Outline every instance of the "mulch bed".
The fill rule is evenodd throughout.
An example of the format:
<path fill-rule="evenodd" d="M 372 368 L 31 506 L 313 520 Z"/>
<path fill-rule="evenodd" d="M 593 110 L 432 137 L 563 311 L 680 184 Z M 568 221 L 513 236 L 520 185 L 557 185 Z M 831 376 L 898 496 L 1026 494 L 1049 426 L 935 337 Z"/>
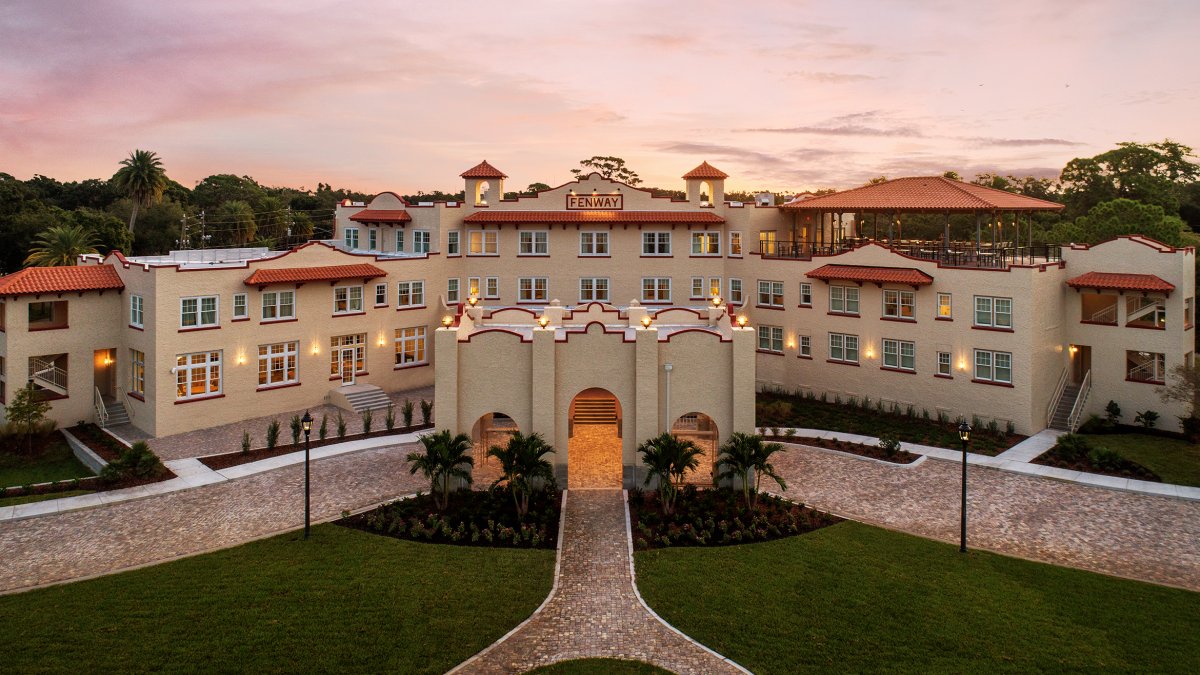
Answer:
<path fill-rule="evenodd" d="M 1055 447 L 1032 460 L 1032 463 L 1088 473 L 1156 482 L 1162 482 L 1161 478 L 1156 473 L 1140 464 L 1124 458 L 1115 459 L 1109 464 L 1105 466 L 1098 465 L 1089 458 L 1075 459 L 1062 456 L 1059 452 L 1059 446 Z"/>
<path fill-rule="evenodd" d="M 340 525 L 373 533 L 412 541 L 486 547 L 554 549 L 557 544 L 562 495 L 559 490 L 541 490 L 530 497 L 529 512 L 519 521 L 511 494 L 505 488 L 485 491 L 462 490 L 451 494 L 446 510 L 439 513 L 430 494 L 423 494 L 395 501 L 372 510 L 336 521 Z"/>
<path fill-rule="evenodd" d="M 728 488 L 699 489 L 686 485 L 676 499 L 674 514 L 663 514 L 657 493 L 635 490 L 629 491 L 629 506 L 634 547 L 638 550 L 685 546 L 721 546 L 764 541 L 803 534 L 838 523 L 842 519 L 772 495 L 760 494 L 753 512 L 747 510 L 742 493 Z"/>
<path fill-rule="evenodd" d="M 774 436 L 766 438 L 773 441 L 787 443 L 793 443 L 814 446 L 848 453 L 897 464 L 909 464 L 916 461 L 921 455 L 902 450 L 890 455 L 881 448 L 875 445 L 830 439 L 809 437 L 802 437 Z"/>
<path fill-rule="evenodd" d="M 252 450 L 247 453 L 239 451 L 197 458 L 205 465 L 212 469 L 217 470 L 304 450 L 304 444 L 302 440 L 299 444 L 289 444 L 278 445 L 272 449 L 261 448 Z M 408 427 L 398 427 L 390 431 L 385 429 L 371 432 L 367 434 L 358 434 L 348 435 L 342 438 L 329 437 L 324 440 L 311 440 L 311 448 L 316 448 L 343 442 L 414 432 L 433 428 L 433 423 L 415 425 Z"/>
<path fill-rule="evenodd" d="M 156 475 L 148 477 L 131 476 L 114 481 L 106 481 L 98 476 L 64 480 L 32 486 L 16 487 L 0 490 L 0 496 L 9 497 L 34 494 L 39 495 L 79 490 L 110 491 L 154 483 L 175 478 L 175 474 L 164 466 Z M 67 428 L 69 432 L 107 462 L 116 461 L 124 446 L 94 424 L 85 424 Z"/>

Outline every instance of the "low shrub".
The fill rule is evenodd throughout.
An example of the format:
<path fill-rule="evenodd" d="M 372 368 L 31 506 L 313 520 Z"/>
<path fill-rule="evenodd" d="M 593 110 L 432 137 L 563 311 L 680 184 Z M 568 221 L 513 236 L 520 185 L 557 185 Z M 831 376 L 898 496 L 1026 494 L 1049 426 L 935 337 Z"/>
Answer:
<path fill-rule="evenodd" d="M 101 478 L 106 482 L 114 482 L 125 479 L 136 478 L 151 478 L 160 473 L 164 468 L 158 457 L 152 452 L 144 441 L 139 441 L 123 451 L 117 460 L 108 463 L 101 473 Z"/>
<path fill-rule="evenodd" d="M 680 494 L 672 514 L 664 514 L 656 492 L 629 491 L 630 516 L 635 548 L 640 549 L 682 546 L 718 546 L 763 541 L 802 534 L 839 522 L 840 519 L 768 494 L 760 495 L 754 510 L 748 513 L 740 494 L 729 488 L 699 489 L 689 484 Z"/>
<path fill-rule="evenodd" d="M 1119 422 L 1122 412 L 1119 405 L 1115 400 L 1111 400 L 1106 404 L 1105 411 L 1105 415 L 1109 424 L 1115 427 Z"/>
<path fill-rule="evenodd" d="M 373 420 L 373 411 L 368 409 L 363 411 L 361 414 L 362 428 L 364 434 L 370 433 Z"/>
<path fill-rule="evenodd" d="M 396 420 L 393 405 L 388 405 L 387 412 L 385 418 L 385 427 L 387 431 L 394 431 Z"/>
<path fill-rule="evenodd" d="M 402 416 L 404 427 L 407 428 L 411 427 L 413 423 L 414 409 L 414 403 L 410 400 L 406 398 L 403 403 L 401 409 Z"/>
<path fill-rule="evenodd" d="M 338 439 L 342 439 L 346 436 L 347 428 L 347 424 L 341 412 L 339 411 L 336 422 L 336 434 Z"/>
<path fill-rule="evenodd" d="M 298 415 L 293 415 L 289 423 L 293 445 L 298 445 L 299 443 L 300 436 L 303 430 L 303 425 L 301 417 Z"/>
<path fill-rule="evenodd" d="M 431 423 L 432 418 L 433 406 L 433 402 L 422 399 L 420 403 L 420 407 L 422 422 L 423 425 Z"/>
<path fill-rule="evenodd" d="M 321 423 L 318 430 L 319 439 L 322 441 L 326 440 L 328 433 L 328 418 L 326 414 L 322 414 Z"/>
<path fill-rule="evenodd" d="M 1135 423 L 1138 424 L 1147 429 L 1155 428 L 1154 427 L 1160 415 L 1157 412 L 1152 410 L 1145 410 L 1137 413 L 1135 417 Z"/>
<path fill-rule="evenodd" d="M 901 440 L 890 434 L 884 434 L 879 439 L 878 445 L 888 458 L 893 458 L 901 451 Z"/>
<path fill-rule="evenodd" d="M 1087 439 L 1079 434 L 1069 433 L 1058 436 L 1055 450 L 1057 455 L 1066 461 L 1075 462 L 1085 461 L 1092 449 Z"/>
<path fill-rule="evenodd" d="M 273 419 L 268 425 L 266 437 L 266 447 L 269 451 L 277 447 L 280 430 L 280 424 L 277 419 Z"/>
<path fill-rule="evenodd" d="M 251 442 L 250 437 L 248 431 L 244 431 L 241 443 L 241 450 L 243 454 L 249 454 L 251 447 Z"/>

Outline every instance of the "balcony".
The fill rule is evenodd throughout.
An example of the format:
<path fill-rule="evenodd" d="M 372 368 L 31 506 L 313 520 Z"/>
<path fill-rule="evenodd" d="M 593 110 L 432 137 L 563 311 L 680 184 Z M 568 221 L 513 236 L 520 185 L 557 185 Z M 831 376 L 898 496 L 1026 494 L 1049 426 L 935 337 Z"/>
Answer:
<path fill-rule="evenodd" d="M 811 260 L 815 256 L 834 255 L 850 251 L 870 243 L 875 243 L 908 257 L 935 262 L 944 267 L 1003 269 L 1016 265 L 1031 265 L 1061 262 L 1061 246 L 1052 244 L 1028 246 L 1003 246 L 977 245 L 973 242 L 953 242 L 948 246 L 939 240 L 903 240 L 891 242 L 873 240 L 869 238 L 847 239 L 833 244 L 794 240 L 759 241 L 758 252 L 765 259 Z"/>
<path fill-rule="evenodd" d="M 63 354 L 34 356 L 29 358 L 29 380 L 43 399 L 50 399 L 64 397 L 68 395 L 68 356 Z"/>

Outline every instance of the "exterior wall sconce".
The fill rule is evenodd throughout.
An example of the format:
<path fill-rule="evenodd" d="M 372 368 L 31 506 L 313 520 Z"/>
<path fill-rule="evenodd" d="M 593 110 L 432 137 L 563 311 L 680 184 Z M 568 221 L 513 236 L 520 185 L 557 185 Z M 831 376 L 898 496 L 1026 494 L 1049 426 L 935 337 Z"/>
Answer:
<path fill-rule="evenodd" d="M 109 356 L 105 356 L 103 360 L 103 364 L 104 366 L 108 366 L 112 364 L 113 363 L 113 359 Z"/>
<path fill-rule="evenodd" d="M 319 354 L 320 352 L 320 346 L 315 343 L 314 343 L 311 348 L 311 354 L 315 356 Z"/>
<path fill-rule="evenodd" d="M 874 354 L 873 349 L 869 348 L 867 348 L 864 352 L 866 358 L 874 358 Z"/>
<path fill-rule="evenodd" d="M 541 328 L 545 329 L 549 322 L 549 318 L 544 314 L 537 318 L 537 322 Z"/>
<path fill-rule="evenodd" d="M 741 315 L 737 317 L 737 323 L 739 327 L 744 328 L 748 325 L 748 319 L 745 315 Z"/>
<path fill-rule="evenodd" d="M 652 319 L 648 314 L 642 317 L 641 321 L 643 328 L 649 328 L 651 324 Z"/>
<path fill-rule="evenodd" d="M 237 358 L 236 356 L 236 361 L 238 365 L 244 365 L 246 362 L 246 357 L 244 353 L 238 353 Z"/>
<path fill-rule="evenodd" d="M 1070 345 L 1068 349 L 1071 356 L 1074 356 L 1078 350 L 1078 348 L 1074 345 Z"/>
<path fill-rule="evenodd" d="M 447 315 L 443 317 L 442 322 L 443 327 L 450 328 L 453 323 L 453 318 Z"/>

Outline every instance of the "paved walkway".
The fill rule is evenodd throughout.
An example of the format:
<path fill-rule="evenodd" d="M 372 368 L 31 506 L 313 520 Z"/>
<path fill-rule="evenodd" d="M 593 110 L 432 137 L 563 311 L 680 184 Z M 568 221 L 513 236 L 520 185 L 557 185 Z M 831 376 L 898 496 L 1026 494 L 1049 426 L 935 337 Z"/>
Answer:
<path fill-rule="evenodd" d="M 1109 574 L 1200 590 L 1200 502 L 1103 488 L 975 465 L 971 467 L 968 482 L 969 545 L 1017 556 Z M 939 461 L 936 457 L 915 466 L 893 465 L 791 444 L 774 463 L 790 487 L 783 496 L 850 518 L 949 542 L 958 543 L 961 490 L 961 470 L 958 461 Z"/>
<path fill-rule="evenodd" d="M 631 547 L 623 491 L 594 489 L 567 492 L 554 591 L 533 617 L 495 644 L 450 672 L 455 673 L 517 673 L 559 661 L 583 658 L 602 657 L 642 660 L 679 673 L 742 673 L 746 671 L 692 641 L 660 620 L 644 606 L 633 585 Z"/>
<path fill-rule="evenodd" d="M 1030 462 L 1056 445 L 1058 437 L 1066 432 L 1048 428 L 1024 440 L 996 456 L 995 460 L 1006 461 Z"/>

